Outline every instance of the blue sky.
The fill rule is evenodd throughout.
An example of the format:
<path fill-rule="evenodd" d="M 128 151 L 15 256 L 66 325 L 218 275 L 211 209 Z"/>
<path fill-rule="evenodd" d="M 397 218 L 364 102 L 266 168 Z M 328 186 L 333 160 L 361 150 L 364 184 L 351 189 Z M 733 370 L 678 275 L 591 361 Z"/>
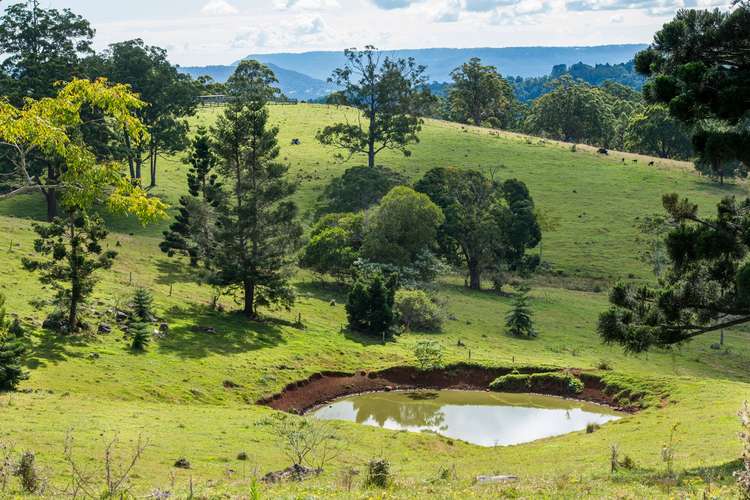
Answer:
<path fill-rule="evenodd" d="M 227 64 L 247 54 L 288 51 L 333 50 L 372 44 L 384 49 L 434 47 L 495 47 L 541 45 L 589 45 L 650 42 L 654 32 L 681 7 L 727 7 L 724 0 L 124 0 L 40 0 L 43 7 L 69 8 L 89 19 L 97 31 L 96 45 L 100 49 L 113 42 L 139 37 L 149 43 L 167 48 L 174 63 L 185 65 Z M 14 0 L 0 0 L 0 4 L 7 4 Z"/>

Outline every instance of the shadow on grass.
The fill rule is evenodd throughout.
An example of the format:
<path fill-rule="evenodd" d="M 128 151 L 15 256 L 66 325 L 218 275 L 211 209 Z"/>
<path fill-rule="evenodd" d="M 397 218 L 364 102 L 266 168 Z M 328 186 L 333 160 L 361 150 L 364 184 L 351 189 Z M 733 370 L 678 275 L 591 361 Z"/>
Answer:
<path fill-rule="evenodd" d="M 201 358 L 213 354 L 228 355 L 274 347 L 284 342 L 282 329 L 291 325 L 287 322 L 275 319 L 270 319 L 263 321 L 252 321 L 239 314 L 224 314 L 213 312 L 202 306 L 191 305 L 186 307 L 174 307 L 168 311 L 168 316 L 181 325 L 172 329 L 166 337 L 159 344 L 158 350 L 177 354 L 184 358 Z"/>
<path fill-rule="evenodd" d="M 158 284 L 165 285 L 171 285 L 179 283 L 195 283 L 196 279 L 197 269 L 191 267 L 181 260 L 164 257 L 156 260 L 155 264 L 158 274 L 154 281 Z"/>
<path fill-rule="evenodd" d="M 88 345 L 89 338 L 84 336 L 74 335 L 67 336 L 45 329 L 41 329 L 34 337 L 36 341 L 30 346 L 29 353 L 25 364 L 28 368 L 33 369 L 46 366 L 50 363 L 56 364 L 64 361 L 70 358 L 82 358 L 84 355 L 80 353 L 70 351 L 67 346 L 83 346 Z"/>
<path fill-rule="evenodd" d="M 682 470 L 676 469 L 674 474 L 670 475 L 665 469 L 643 468 L 637 468 L 630 470 L 621 470 L 610 477 L 613 482 L 624 483 L 638 483 L 657 486 L 667 491 L 671 488 L 682 485 L 693 478 L 700 478 L 705 484 L 719 484 L 730 485 L 735 483 L 733 473 L 742 467 L 742 459 L 737 459 L 732 461 L 717 465 L 696 467 Z"/>
<path fill-rule="evenodd" d="M 334 300 L 338 303 L 346 303 L 347 297 L 348 285 L 320 280 L 314 280 L 295 283 L 295 288 L 300 296 L 313 298 L 324 301 L 330 302 Z"/>

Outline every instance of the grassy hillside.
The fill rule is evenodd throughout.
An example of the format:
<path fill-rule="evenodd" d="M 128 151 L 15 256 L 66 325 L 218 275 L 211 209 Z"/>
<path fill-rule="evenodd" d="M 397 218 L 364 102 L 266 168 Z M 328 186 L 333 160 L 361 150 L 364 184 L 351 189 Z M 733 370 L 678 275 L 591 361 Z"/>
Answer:
<path fill-rule="evenodd" d="M 525 180 L 537 204 L 562 218 L 559 231 L 545 235 L 544 256 L 553 271 L 537 278 L 532 299 L 540 334 L 534 341 L 511 339 L 502 333 L 503 318 L 510 305 L 509 297 L 464 289 L 462 276 L 444 277 L 439 289 L 453 318 L 438 339 L 447 347 L 449 361 L 473 361 L 489 365 L 536 364 L 593 369 L 604 360 L 619 372 L 669 387 L 669 399 L 590 434 L 578 433 L 515 447 L 481 448 L 432 435 L 385 431 L 344 423 L 336 424 L 345 450 L 321 477 L 306 483 L 275 487 L 264 494 L 270 497 L 308 493 L 322 496 L 367 497 L 375 493 L 356 486 L 352 493 L 341 489 L 340 472 L 382 454 L 392 461 L 397 482 L 388 493 L 398 497 L 537 496 L 541 495 L 651 497 L 704 492 L 729 494 L 730 473 L 740 452 L 736 411 L 750 393 L 750 350 L 744 330 L 727 332 L 726 350 L 711 349 L 719 334 L 704 337 L 673 351 L 626 357 L 619 348 L 602 345 L 594 331 L 598 313 L 607 306 L 605 282 L 621 277 L 650 277 L 637 255 L 635 219 L 659 211 L 661 193 L 677 191 L 708 209 L 723 195 L 746 196 L 745 185 L 720 186 L 700 177 L 681 164 L 617 154 L 602 157 L 586 147 L 571 151 L 569 145 L 429 121 L 411 158 L 383 153 L 379 161 L 416 179 L 429 168 L 448 165 L 480 169 L 500 177 Z M 36 328 L 29 366 L 31 376 L 19 393 L 0 395 L 0 443 L 37 451 L 39 464 L 64 475 L 63 441 L 70 429 L 76 441 L 75 453 L 89 466 L 103 453 L 102 436 L 117 432 L 126 444 L 141 434 L 151 441 L 134 479 L 141 494 L 157 488 L 184 493 L 192 476 L 197 493 L 247 495 L 254 470 L 263 473 L 288 465 L 267 423 L 272 411 L 251 403 L 317 371 L 371 369 L 414 363 L 410 350 L 416 341 L 436 335 L 406 334 L 385 346 L 342 330 L 345 320 L 343 291 L 301 272 L 295 280 L 300 298 L 291 312 L 270 312 L 264 323 L 251 323 L 231 313 L 217 314 L 206 309 L 211 290 L 194 283 L 189 268 L 158 251 L 159 236 L 169 220 L 142 229 L 132 220 L 110 218 L 109 246 L 121 253 L 113 269 L 97 288 L 92 313 L 108 322 L 109 308 L 126 300 L 135 284 L 153 289 L 159 314 L 171 325 L 169 335 L 140 356 L 129 352 L 120 332 L 83 339 L 65 339 Z M 313 139 L 316 130 L 347 112 L 332 106 L 273 106 L 271 115 L 281 130 L 282 155 L 301 185 L 296 201 L 308 211 L 327 181 L 357 162 L 339 163 Z M 39 325 L 45 314 L 28 303 L 48 293 L 20 265 L 20 258 L 32 251 L 31 219 L 44 216 L 42 201 L 32 196 L 0 203 L 0 289 L 8 296 L 9 308 L 30 325 Z M 161 161 L 158 194 L 173 203 L 185 189 L 185 167 L 177 158 Z M 686 474 L 677 485 L 665 478 L 659 450 L 674 425 L 678 423 L 676 468 Z M 612 443 L 636 460 L 637 470 L 611 478 L 608 471 Z M 521 481 L 511 487 L 472 485 L 473 476 L 493 473 L 519 474 Z M 439 468 L 456 465 L 457 480 L 435 481 Z M 195 121 L 210 125 L 217 110 L 204 110 Z M 189 472 L 171 467 L 180 456 L 192 462 Z M 246 463 L 234 459 L 243 450 L 251 457 Z M 226 309 L 236 308 L 230 297 L 222 299 Z M 206 325 L 216 328 L 214 335 L 200 331 Z M 292 326 L 299 313 L 305 328 Z M 301 146 L 290 146 L 292 137 L 301 139 Z"/>

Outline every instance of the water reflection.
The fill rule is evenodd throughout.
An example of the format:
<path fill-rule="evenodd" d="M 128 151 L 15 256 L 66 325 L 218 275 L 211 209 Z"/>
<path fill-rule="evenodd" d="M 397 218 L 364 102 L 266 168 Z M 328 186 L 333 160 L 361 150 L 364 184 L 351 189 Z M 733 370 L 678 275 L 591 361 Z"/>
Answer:
<path fill-rule="evenodd" d="M 492 446 L 517 444 L 585 429 L 588 423 L 602 424 L 620 418 L 616 413 L 604 407 L 588 403 L 544 396 L 466 391 L 417 391 L 405 392 L 375 393 L 349 397 L 338 400 L 313 412 L 313 417 L 328 420 L 345 420 L 387 429 L 417 432 L 430 431 L 483 446 Z"/>

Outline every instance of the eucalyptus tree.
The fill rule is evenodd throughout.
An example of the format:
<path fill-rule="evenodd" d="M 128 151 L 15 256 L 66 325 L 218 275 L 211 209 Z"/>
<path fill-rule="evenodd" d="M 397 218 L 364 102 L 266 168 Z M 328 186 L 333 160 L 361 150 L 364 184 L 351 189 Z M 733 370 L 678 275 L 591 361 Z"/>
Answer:
<path fill-rule="evenodd" d="M 417 64 L 413 58 L 401 59 L 386 57 L 373 46 L 366 46 L 364 50 L 346 49 L 346 64 L 334 71 L 328 81 L 342 88 L 337 94 L 338 103 L 353 107 L 360 115 L 353 120 L 326 126 L 316 134 L 322 144 L 336 147 L 347 152 L 350 158 L 357 154 L 367 155 L 369 167 L 376 167 L 376 155 L 384 150 L 399 150 L 409 157 L 408 145 L 419 141 L 418 136 L 423 122 L 420 115 L 425 106 L 431 99 L 427 85 L 426 68 Z"/>

